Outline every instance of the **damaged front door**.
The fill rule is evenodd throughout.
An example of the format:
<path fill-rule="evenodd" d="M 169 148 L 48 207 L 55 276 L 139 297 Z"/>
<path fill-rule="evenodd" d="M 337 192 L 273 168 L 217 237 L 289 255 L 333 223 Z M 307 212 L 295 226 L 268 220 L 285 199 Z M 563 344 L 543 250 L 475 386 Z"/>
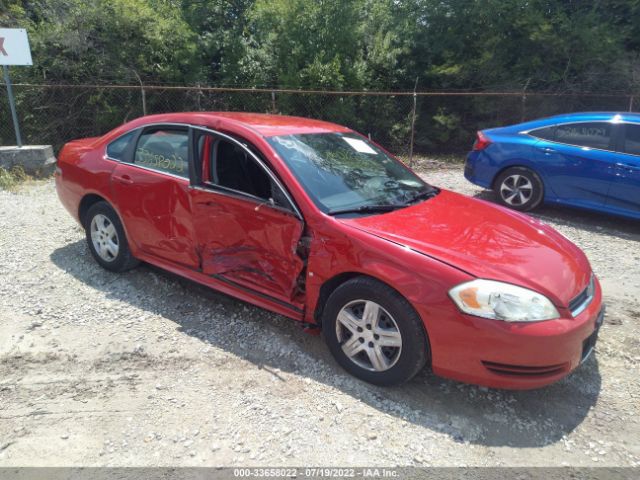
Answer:
<path fill-rule="evenodd" d="M 199 131 L 194 140 L 196 167 L 201 174 L 194 179 L 190 194 L 202 273 L 297 306 L 294 298 L 298 290 L 298 279 L 304 267 L 304 263 L 297 253 L 298 244 L 303 231 L 303 223 L 282 186 L 261 160 L 235 139 L 222 135 Z"/>

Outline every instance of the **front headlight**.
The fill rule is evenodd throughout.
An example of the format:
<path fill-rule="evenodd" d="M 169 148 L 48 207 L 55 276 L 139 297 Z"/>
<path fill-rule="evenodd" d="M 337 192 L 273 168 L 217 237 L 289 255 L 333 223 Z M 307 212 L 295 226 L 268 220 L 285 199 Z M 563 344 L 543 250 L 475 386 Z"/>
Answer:
<path fill-rule="evenodd" d="M 559 318 L 558 311 L 548 298 L 531 290 L 505 283 L 489 280 L 477 279 L 457 286 L 449 290 L 449 295 L 460 309 L 464 312 L 475 316 L 511 322 L 523 322 L 547 320 Z"/>

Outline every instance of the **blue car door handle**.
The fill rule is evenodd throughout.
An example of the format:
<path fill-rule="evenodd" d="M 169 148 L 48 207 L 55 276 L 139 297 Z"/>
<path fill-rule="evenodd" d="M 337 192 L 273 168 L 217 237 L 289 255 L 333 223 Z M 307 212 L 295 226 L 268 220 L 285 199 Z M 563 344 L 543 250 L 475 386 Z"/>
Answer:
<path fill-rule="evenodd" d="M 538 147 L 539 150 L 548 155 L 549 154 L 555 153 L 556 151 L 555 149 L 548 147 Z"/>
<path fill-rule="evenodd" d="M 626 170 L 629 172 L 640 171 L 640 167 L 631 164 L 627 164 L 619 162 L 615 164 L 615 166 L 621 169 Z"/>

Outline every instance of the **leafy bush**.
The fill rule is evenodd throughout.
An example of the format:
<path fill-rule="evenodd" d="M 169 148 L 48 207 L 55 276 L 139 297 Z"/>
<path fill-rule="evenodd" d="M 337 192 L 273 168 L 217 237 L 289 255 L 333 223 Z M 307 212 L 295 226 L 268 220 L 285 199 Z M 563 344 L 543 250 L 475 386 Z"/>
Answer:
<path fill-rule="evenodd" d="M 0 189 L 7 190 L 12 189 L 20 183 L 25 181 L 30 178 L 24 171 L 23 167 L 15 166 L 8 170 L 0 167 Z"/>

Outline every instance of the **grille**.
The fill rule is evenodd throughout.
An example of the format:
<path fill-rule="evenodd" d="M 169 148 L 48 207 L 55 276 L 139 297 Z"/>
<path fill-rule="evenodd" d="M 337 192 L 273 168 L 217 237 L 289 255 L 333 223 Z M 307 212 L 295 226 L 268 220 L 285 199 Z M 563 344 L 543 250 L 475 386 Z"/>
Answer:
<path fill-rule="evenodd" d="M 518 376 L 527 376 L 531 377 L 552 375 L 563 372 L 566 368 L 568 364 L 560 364 L 545 366 L 525 366 L 504 364 L 486 361 L 482 361 L 483 365 L 490 371 L 501 375 Z"/>
<path fill-rule="evenodd" d="M 574 317 L 578 315 L 587 308 L 593 298 L 595 291 L 595 281 L 593 275 L 591 276 L 588 286 L 569 302 L 569 309 Z"/>

